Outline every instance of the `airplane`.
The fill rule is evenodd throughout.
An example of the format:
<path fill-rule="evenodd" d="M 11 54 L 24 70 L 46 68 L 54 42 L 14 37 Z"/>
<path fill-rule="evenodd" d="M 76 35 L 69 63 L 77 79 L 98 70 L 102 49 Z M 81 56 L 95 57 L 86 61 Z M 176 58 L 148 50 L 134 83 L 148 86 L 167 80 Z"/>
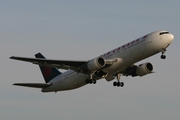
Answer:
<path fill-rule="evenodd" d="M 166 52 L 167 48 L 172 42 L 174 39 L 174 35 L 168 32 L 169 31 L 156 31 L 143 36 L 108 52 L 90 60 L 81 61 L 69 60 L 59 60 L 47 59 L 40 53 L 35 54 L 36 58 L 20 57 L 13 56 L 9 58 L 22 61 L 30 62 L 39 66 L 44 78 L 45 83 L 15 83 L 12 85 L 22 86 L 26 87 L 41 88 L 41 92 L 53 92 L 69 90 L 75 89 L 83 86 L 89 84 L 96 84 L 97 80 L 105 78 L 108 82 L 117 79 L 117 81 L 113 82 L 113 86 L 122 87 L 124 86 L 124 83 L 119 81 L 121 76 L 133 76 L 131 77 L 139 76 L 141 77 L 148 74 L 153 73 L 153 65 L 149 62 L 143 63 L 139 65 L 135 65 L 135 63 L 154 55 L 160 52 L 161 54 L 161 59 L 165 59 L 167 57 L 163 54 Z M 57 69 L 64 69 L 68 71 L 62 73 Z"/>

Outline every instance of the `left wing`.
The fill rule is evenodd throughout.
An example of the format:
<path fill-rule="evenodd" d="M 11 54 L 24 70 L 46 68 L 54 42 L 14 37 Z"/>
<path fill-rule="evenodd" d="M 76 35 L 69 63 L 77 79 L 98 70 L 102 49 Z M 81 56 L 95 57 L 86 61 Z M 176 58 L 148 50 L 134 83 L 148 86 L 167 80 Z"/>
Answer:
<path fill-rule="evenodd" d="M 89 62 L 87 61 L 75 61 L 63 60 L 59 60 L 45 59 L 39 58 L 35 58 L 19 57 L 13 56 L 9 58 L 11 59 L 18 60 L 28 62 L 30 62 L 34 64 L 39 64 L 37 65 L 52 67 L 60 69 L 64 69 L 66 70 L 71 69 L 76 71 L 80 70 L 85 67 L 87 66 L 85 65 Z"/>
<path fill-rule="evenodd" d="M 13 85 L 27 87 L 39 88 L 43 88 L 48 87 L 52 85 L 52 83 L 14 83 Z"/>

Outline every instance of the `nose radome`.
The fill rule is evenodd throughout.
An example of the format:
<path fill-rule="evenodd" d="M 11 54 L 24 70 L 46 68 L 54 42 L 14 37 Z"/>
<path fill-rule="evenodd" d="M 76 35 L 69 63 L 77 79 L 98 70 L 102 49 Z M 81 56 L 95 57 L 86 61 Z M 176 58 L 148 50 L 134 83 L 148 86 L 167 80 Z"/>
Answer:
<path fill-rule="evenodd" d="M 169 34 L 169 37 L 172 42 L 174 39 L 174 35 L 173 34 Z"/>

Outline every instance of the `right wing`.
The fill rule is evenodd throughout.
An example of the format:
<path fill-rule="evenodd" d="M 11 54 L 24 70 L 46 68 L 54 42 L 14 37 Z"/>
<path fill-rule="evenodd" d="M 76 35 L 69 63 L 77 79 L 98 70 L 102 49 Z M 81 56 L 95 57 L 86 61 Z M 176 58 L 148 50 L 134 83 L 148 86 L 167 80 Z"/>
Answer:
<path fill-rule="evenodd" d="M 137 66 L 136 65 L 133 65 L 129 66 L 120 72 L 123 76 L 130 76 L 134 77 L 137 76 L 136 72 Z"/>

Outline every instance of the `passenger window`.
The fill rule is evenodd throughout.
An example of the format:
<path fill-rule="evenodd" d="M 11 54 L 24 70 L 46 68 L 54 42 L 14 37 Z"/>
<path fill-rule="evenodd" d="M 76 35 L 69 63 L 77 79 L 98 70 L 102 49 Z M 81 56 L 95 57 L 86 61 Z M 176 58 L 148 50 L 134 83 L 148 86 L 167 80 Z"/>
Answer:
<path fill-rule="evenodd" d="M 162 32 L 158 35 L 169 34 L 169 32 L 168 32 Z"/>

